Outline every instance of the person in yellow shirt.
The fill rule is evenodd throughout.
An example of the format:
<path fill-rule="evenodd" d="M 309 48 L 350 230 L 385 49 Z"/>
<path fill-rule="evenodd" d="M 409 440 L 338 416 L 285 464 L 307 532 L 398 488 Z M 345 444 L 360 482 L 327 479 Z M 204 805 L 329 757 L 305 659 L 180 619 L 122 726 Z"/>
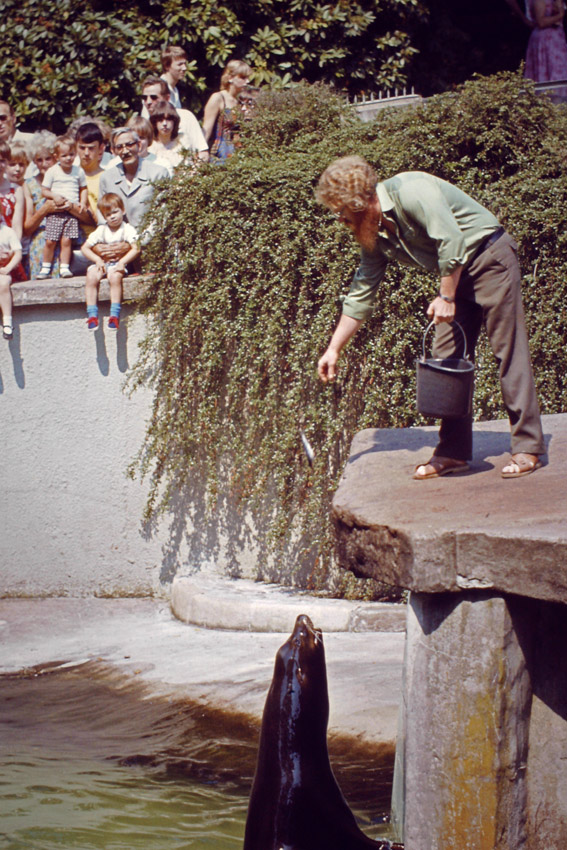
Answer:
<path fill-rule="evenodd" d="M 104 169 L 101 163 L 105 149 L 105 142 L 103 134 L 98 124 L 93 121 L 80 125 L 76 133 L 76 147 L 80 165 L 86 175 L 88 204 L 90 216 L 89 221 L 81 221 L 81 227 L 86 239 L 94 231 L 98 223 L 96 215 L 99 193 L 99 181 Z M 75 275 L 82 275 L 86 273 L 88 263 L 80 249 L 73 251 L 72 270 Z"/>

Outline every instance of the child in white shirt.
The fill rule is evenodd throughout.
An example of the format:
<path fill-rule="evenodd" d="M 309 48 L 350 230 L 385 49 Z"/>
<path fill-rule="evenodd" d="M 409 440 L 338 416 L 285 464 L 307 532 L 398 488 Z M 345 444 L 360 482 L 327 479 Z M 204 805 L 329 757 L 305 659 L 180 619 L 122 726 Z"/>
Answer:
<path fill-rule="evenodd" d="M 7 226 L 2 216 L 0 214 L 0 307 L 2 315 L 3 333 L 4 338 L 9 340 L 13 338 L 12 303 L 11 287 L 12 281 L 11 273 L 22 260 L 22 247 L 18 236 L 12 228 Z"/>
<path fill-rule="evenodd" d="M 45 243 L 42 261 L 42 267 L 36 279 L 50 278 L 53 259 L 56 246 L 60 241 L 60 276 L 65 278 L 72 277 L 70 266 L 73 240 L 79 237 L 78 217 L 87 209 L 88 201 L 86 176 L 82 168 L 73 164 L 76 153 L 75 140 L 70 136 L 63 136 L 58 138 L 55 144 L 55 152 L 58 162 L 46 171 L 42 183 L 42 195 L 46 198 L 54 201 L 59 210 L 45 217 Z"/>
<path fill-rule="evenodd" d="M 110 285 L 111 307 L 108 327 L 117 331 L 119 324 L 119 319 L 121 310 L 123 277 L 127 272 L 126 266 L 140 255 L 139 239 L 136 229 L 130 224 L 124 221 L 125 209 L 123 199 L 115 193 L 105 193 L 98 203 L 98 209 L 106 221 L 105 225 L 99 225 L 89 236 L 81 249 L 86 258 L 93 262 L 87 269 L 85 289 L 87 310 L 87 326 L 91 331 L 98 327 L 98 310 L 97 301 L 100 282 L 106 276 Z M 93 247 L 100 243 L 109 244 L 114 242 L 127 242 L 130 246 L 130 250 L 116 262 L 107 263 L 93 251 Z"/>

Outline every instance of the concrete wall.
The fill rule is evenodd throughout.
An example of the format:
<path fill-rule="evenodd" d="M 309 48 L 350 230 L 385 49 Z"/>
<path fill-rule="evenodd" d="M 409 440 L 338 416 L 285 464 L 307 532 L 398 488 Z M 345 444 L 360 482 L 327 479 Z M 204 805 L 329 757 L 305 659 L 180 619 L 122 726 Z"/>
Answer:
<path fill-rule="evenodd" d="M 144 319 L 133 315 L 132 307 L 126 304 L 118 333 L 108 330 L 108 302 L 101 302 L 102 326 L 94 333 L 86 329 L 82 280 L 15 285 L 14 340 L 0 340 L 0 416 L 2 439 L 0 478 L 0 596 L 29 596 L 140 595 L 167 594 L 172 578 L 180 568 L 190 572 L 205 566 L 252 575 L 255 557 L 249 538 L 240 526 L 231 532 L 225 516 L 225 539 L 213 523 L 204 532 L 202 520 L 184 513 L 183 503 L 151 532 L 140 523 L 148 487 L 126 477 L 127 466 L 141 445 L 151 404 L 150 393 L 140 390 L 130 399 L 121 389 L 137 356 L 138 344 L 144 333 Z"/>

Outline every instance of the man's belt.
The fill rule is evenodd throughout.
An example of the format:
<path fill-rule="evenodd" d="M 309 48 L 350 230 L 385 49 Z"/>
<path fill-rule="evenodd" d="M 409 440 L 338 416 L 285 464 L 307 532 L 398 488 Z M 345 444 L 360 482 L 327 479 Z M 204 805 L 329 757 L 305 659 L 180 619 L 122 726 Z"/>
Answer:
<path fill-rule="evenodd" d="M 473 254 L 468 264 L 469 265 L 481 255 L 486 249 L 492 245 L 506 232 L 504 227 L 502 226 L 487 236 L 479 245 Z"/>

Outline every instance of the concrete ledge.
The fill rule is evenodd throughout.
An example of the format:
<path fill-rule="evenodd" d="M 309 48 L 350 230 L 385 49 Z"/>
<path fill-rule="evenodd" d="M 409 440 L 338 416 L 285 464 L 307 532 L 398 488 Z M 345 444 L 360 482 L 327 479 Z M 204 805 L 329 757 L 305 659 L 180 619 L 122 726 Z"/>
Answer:
<path fill-rule="evenodd" d="M 30 306 L 46 304 L 81 303 L 85 302 L 85 276 L 69 278 L 54 278 L 40 281 L 34 280 L 13 284 L 11 288 L 15 307 Z M 148 275 L 130 275 L 124 278 L 123 288 L 124 292 L 124 300 L 137 300 L 143 293 L 148 279 Z M 110 301 L 110 296 L 108 283 L 105 278 L 101 283 L 99 293 L 99 301 Z"/>
<path fill-rule="evenodd" d="M 248 580 L 233 580 L 216 576 L 197 575 L 193 576 L 177 576 L 173 582 L 171 596 L 171 608 L 176 617 L 186 623 L 212 629 L 222 629 L 258 632 L 291 632 L 297 615 L 308 614 L 315 624 L 325 632 L 404 632 L 406 623 L 406 606 L 401 604 L 353 601 L 315 597 L 305 592 L 284 588 L 278 585 L 258 583 Z"/>
<path fill-rule="evenodd" d="M 273 675 L 275 654 L 285 638 L 281 634 L 217 631 L 190 626 L 175 620 L 166 601 L 151 599 L 98 599 L 76 598 L 0 600 L 0 673 L 17 673 L 41 665 L 56 670 L 62 665 L 92 665 L 95 672 L 107 667 L 118 687 L 129 681 L 143 686 L 147 698 L 154 696 L 179 697 L 250 718 L 260 725 L 267 691 Z M 352 738 L 355 746 L 393 746 L 396 736 L 404 642 L 404 634 L 362 634 L 333 633 L 324 635 L 330 699 L 329 731 L 331 743 L 336 736 Z"/>
<path fill-rule="evenodd" d="M 567 603 L 567 414 L 543 416 L 544 433 L 548 448 L 547 464 L 533 474 L 520 479 L 502 480 L 500 471 L 508 459 L 509 427 L 507 420 L 474 424 L 475 453 L 470 473 L 422 481 L 412 480 L 413 467 L 428 460 L 437 440 L 437 428 L 365 430 L 355 436 L 347 465 L 334 498 L 332 510 L 340 565 L 359 575 L 372 577 L 386 583 L 422 593 L 483 589 Z"/>

